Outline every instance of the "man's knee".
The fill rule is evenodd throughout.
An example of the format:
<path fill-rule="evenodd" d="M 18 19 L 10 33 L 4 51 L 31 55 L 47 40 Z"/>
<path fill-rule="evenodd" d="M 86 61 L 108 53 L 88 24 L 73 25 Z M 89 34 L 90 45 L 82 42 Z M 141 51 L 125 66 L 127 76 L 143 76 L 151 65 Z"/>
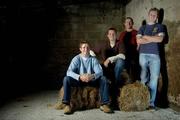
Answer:
<path fill-rule="evenodd" d="M 102 76 L 101 75 L 100 80 L 101 85 L 103 83 L 104 84 L 108 84 L 109 83 L 108 79 L 104 76 Z"/>
<path fill-rule="evenodd" d="M 125 60 L 121 59 L 117 59 L 117 61 L 116 62 L 120 64 L 124 64 L 125 62 Z"/>
<path fill-rule="evenodd" d="M 65 76 L 63 80 L 63 84 L 65 84 L 70 83 L 70 79 L 72 79 L 68 76 Z"/>
<path fill-rule="evenodd" d="M 116 67 L 120 68 L 120 69 L 124 68 L 125 64 L 125 61 L 122 59 L 118 59 L 116 62 Z"/>

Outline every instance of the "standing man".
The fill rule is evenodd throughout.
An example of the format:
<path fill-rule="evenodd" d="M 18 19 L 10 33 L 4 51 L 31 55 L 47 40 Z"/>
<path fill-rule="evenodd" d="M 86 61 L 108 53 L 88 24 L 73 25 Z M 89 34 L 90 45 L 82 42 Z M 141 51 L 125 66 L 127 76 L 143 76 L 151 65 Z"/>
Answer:
<path fill-rule="evenodd" d="M 75 56 L 72 60 L 67 71 L 67 76 L 65 76 L 63 81 L 64 93 L 63 99 L 62 101 L 64 105 L 65 103 L 64 113 L 67 114 L 71 113 L 72 111 L 70 104 L 71 89 L 72 85 L 74 87 L 90 85 L 91 86 L 95 86 L 99 85 L 100 89 L 100 93 L 101 103 L 100 109 L 106 113 L 108 113 L 112 112 L 108 105 L 110 104 L 109 95 L 109 84 L 106 78 L 106 77 L 103 76 L 103 72 L 101 66 L 96 58 L 90 55 L 90 48 L 89 44 L 85 41 L 83 41 L 82 43 L 81 41 L 79 48 L 81 53 Z"/>
<path fill-rule="evenodd" d="M 150 104 L 149 108 L 151 109 L 155 109 L 155 105 L 154 103 L 156 98 L 157 86 L 158 80 L 160 73 L 160 65 L 159 46 L 163 39 L 164 35 L 163 29 L 162 25 L 157 23 L 158 18 L 158 14 L 159 10 L 156 8 L 151 8 L 148 13 L 148 23 L 140 28 L 137 35 L 137 42 L 139 45 L 139 53 L 140 51 L 139 61 L 141 68 L 141 75 L 140 75 L 142 83 L 148 85 L 148 86 L 150 90 Z"/>
<path fill-rule="evenodd" d="M 126 51 L 126 55 L 125 53 L 126 58 L 125 67 L 128 73 L 129 74 L 132 81 L 140 80 L 140 73 L 139 58 L 139 54 L 137 48 L 137 44 L 136 40 L 137 30 L 134 29 L 133 26 L 134 23 L 132 18 L 130 17 L 126 17 L 124 24 L 125 29 L 124 31 L 120 33 L 119 40 L 119 42 L 124 43 Z"/>

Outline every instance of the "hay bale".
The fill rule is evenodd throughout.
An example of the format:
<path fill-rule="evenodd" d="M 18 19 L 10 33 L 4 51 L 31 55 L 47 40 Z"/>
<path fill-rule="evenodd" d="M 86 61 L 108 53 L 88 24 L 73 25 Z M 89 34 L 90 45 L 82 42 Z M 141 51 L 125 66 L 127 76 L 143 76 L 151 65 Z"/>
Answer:
<path fill-rule="evenodd" d="M 125 111 L 141 111 L 146 110 L 147 107 L 148 109 L 150 98 L 150 96 L 148 88 L 144 85 L 139 82 L 134 82 L 136 83 L 126 85 L 121 88 L 123 89 L 120 89 L 120 96 L 118 97 L 118 101 L 120 110 Z"/>
<path fill-rule="evenodd" d="M 98 88 L 92 87 L 72 87 L 71 90 L 71 97 L 70 104 L 73 110 L 78 110 L 87 109 L 96 108 L 100 106 L 99 100 L 100 96 L 99 98 L 99 92 Z M 64 107 L 62 103 L 62 99 L 64 94 L 63 87 L 62 87 L 59 92 L 59 98 L 60 100 L 57 104 L 55 108 L 58 109 L 63 109 Z"/>

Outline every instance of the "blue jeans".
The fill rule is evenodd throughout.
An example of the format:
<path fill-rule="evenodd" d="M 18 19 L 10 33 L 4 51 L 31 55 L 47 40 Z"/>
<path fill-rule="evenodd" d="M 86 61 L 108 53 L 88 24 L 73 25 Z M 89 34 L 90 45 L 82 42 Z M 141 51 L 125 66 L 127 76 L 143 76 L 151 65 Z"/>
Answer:
<path fill-rule="evenodd" d="M 146 84 L 147 84 L 150 90 L 150 106 L 155 106 L 154 104 L 156 96 L 157 88 L 158 80 L 160 73 L 160 59 L 159 55 L 153 54 L 148 54 L 140 53 L 139 64 L 140 62 L 141 70 L 141 76 L 140 74 L 141 79 L 141 83 Z"/>
<path fill-rule="evenodd" d="M 107 79 L 105 78 L 107 77 L 101 76 L 100 78 L 93 81 L 91 81 L 88 83 L 83 82 L 79 81 L 76 80 L 71 77 L 67 76 L 65 76 L 63 81 L 64 93 L 64 94 L 62 102 L 66 104 L 69 104 L 70 103 L 71 95 L 71 87 L 75 87 L 90 86 L 97 87 L 99 84 L 100 90 L 101 104 L 106 104 L 110 103 L 109 96 L 109 84 Z"/>
<path fill-rule="evenodd" d="M 116 62 L 112 63 L 109 64 L 108 67 L 106 67 L 103 65 L 102 65 L 104 73 L 104 75 L 114 83 L 116 87 L 119 87 L 122 81 L 121 80 L 121 74 L 123 70 L 125 67 L 125 61 L 122 59 L 118 59 Z"/>
<path fill-rule="evenodd" d="M 102 63 L 103 73 L 106 77 L 108 79 L 111 81 L 110 88 L 110 95 L 112 99 L 111 100 L 112 105 L 118 106 L 117 105 L 117 97 L 119 93 L 119 88 L 122 84 L 123 83 L 121 79 L 121 74 L 125 66 L 125 61 L 123 59 L 119 59 L 114 63 L 112 63 L 108 64 L 108 67 L 105 67 Z"/>
<path fill-rule="evenodd" d="M 125 66 L 125 61 L 122 59 L 118 59 L 115 63 L 115 65 L 114 70 L 116 83 L 119 85 L 121 82 L 121 78 L 120 80 L 121 77 L 120 76 Z"/>
<path fill-rule="evenodd" d="M 106 77 L 112 81 L 113 79 L 113 81 L 117 87 L 119 87 L 122 81 L 121 80 L 121 74 L 123 70 L 125 67 L 125 60 L 121 59 L 119 59 L 114 63 L 112 63 L 108 64 L 108 67 L 105 67 L 102 63 L 103 73 Z"/>

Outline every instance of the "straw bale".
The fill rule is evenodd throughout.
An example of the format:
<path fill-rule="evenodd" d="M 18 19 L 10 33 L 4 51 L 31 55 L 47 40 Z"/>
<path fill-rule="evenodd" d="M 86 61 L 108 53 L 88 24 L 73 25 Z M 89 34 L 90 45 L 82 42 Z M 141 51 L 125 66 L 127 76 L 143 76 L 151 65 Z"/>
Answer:
<path fill-rule="evenodd" d="M 122 111 L 141 111 L 146 110 L 147 107 L 148 109 L 150 98 L 150 96 L 148 88 L 144 85 L 137 81 L 138 82 L 131 83 L 133 84 L 128 84 L 124 86 L 120 89 L 120 96 L 118 97 L 119 109 Z"/>
<path fill-rule="evenodd" d="M 99 100 L 100 96 L 99 98 L 99 92 L 98 88 L 92 87 L 72 87 L 71 90 L 71 97 L 70 104 L 73 110 L 77 110 L 88 109 L 96 108 L 100 106 Z M 60 101 L 57 104 L 55 108 L 58 109 L 62 109 L 64 108 L 64 104 L 62 104 L 62 99 L 64 94 L 63 87 L 62 87 L 59 92 L 59 97 Z"/>

